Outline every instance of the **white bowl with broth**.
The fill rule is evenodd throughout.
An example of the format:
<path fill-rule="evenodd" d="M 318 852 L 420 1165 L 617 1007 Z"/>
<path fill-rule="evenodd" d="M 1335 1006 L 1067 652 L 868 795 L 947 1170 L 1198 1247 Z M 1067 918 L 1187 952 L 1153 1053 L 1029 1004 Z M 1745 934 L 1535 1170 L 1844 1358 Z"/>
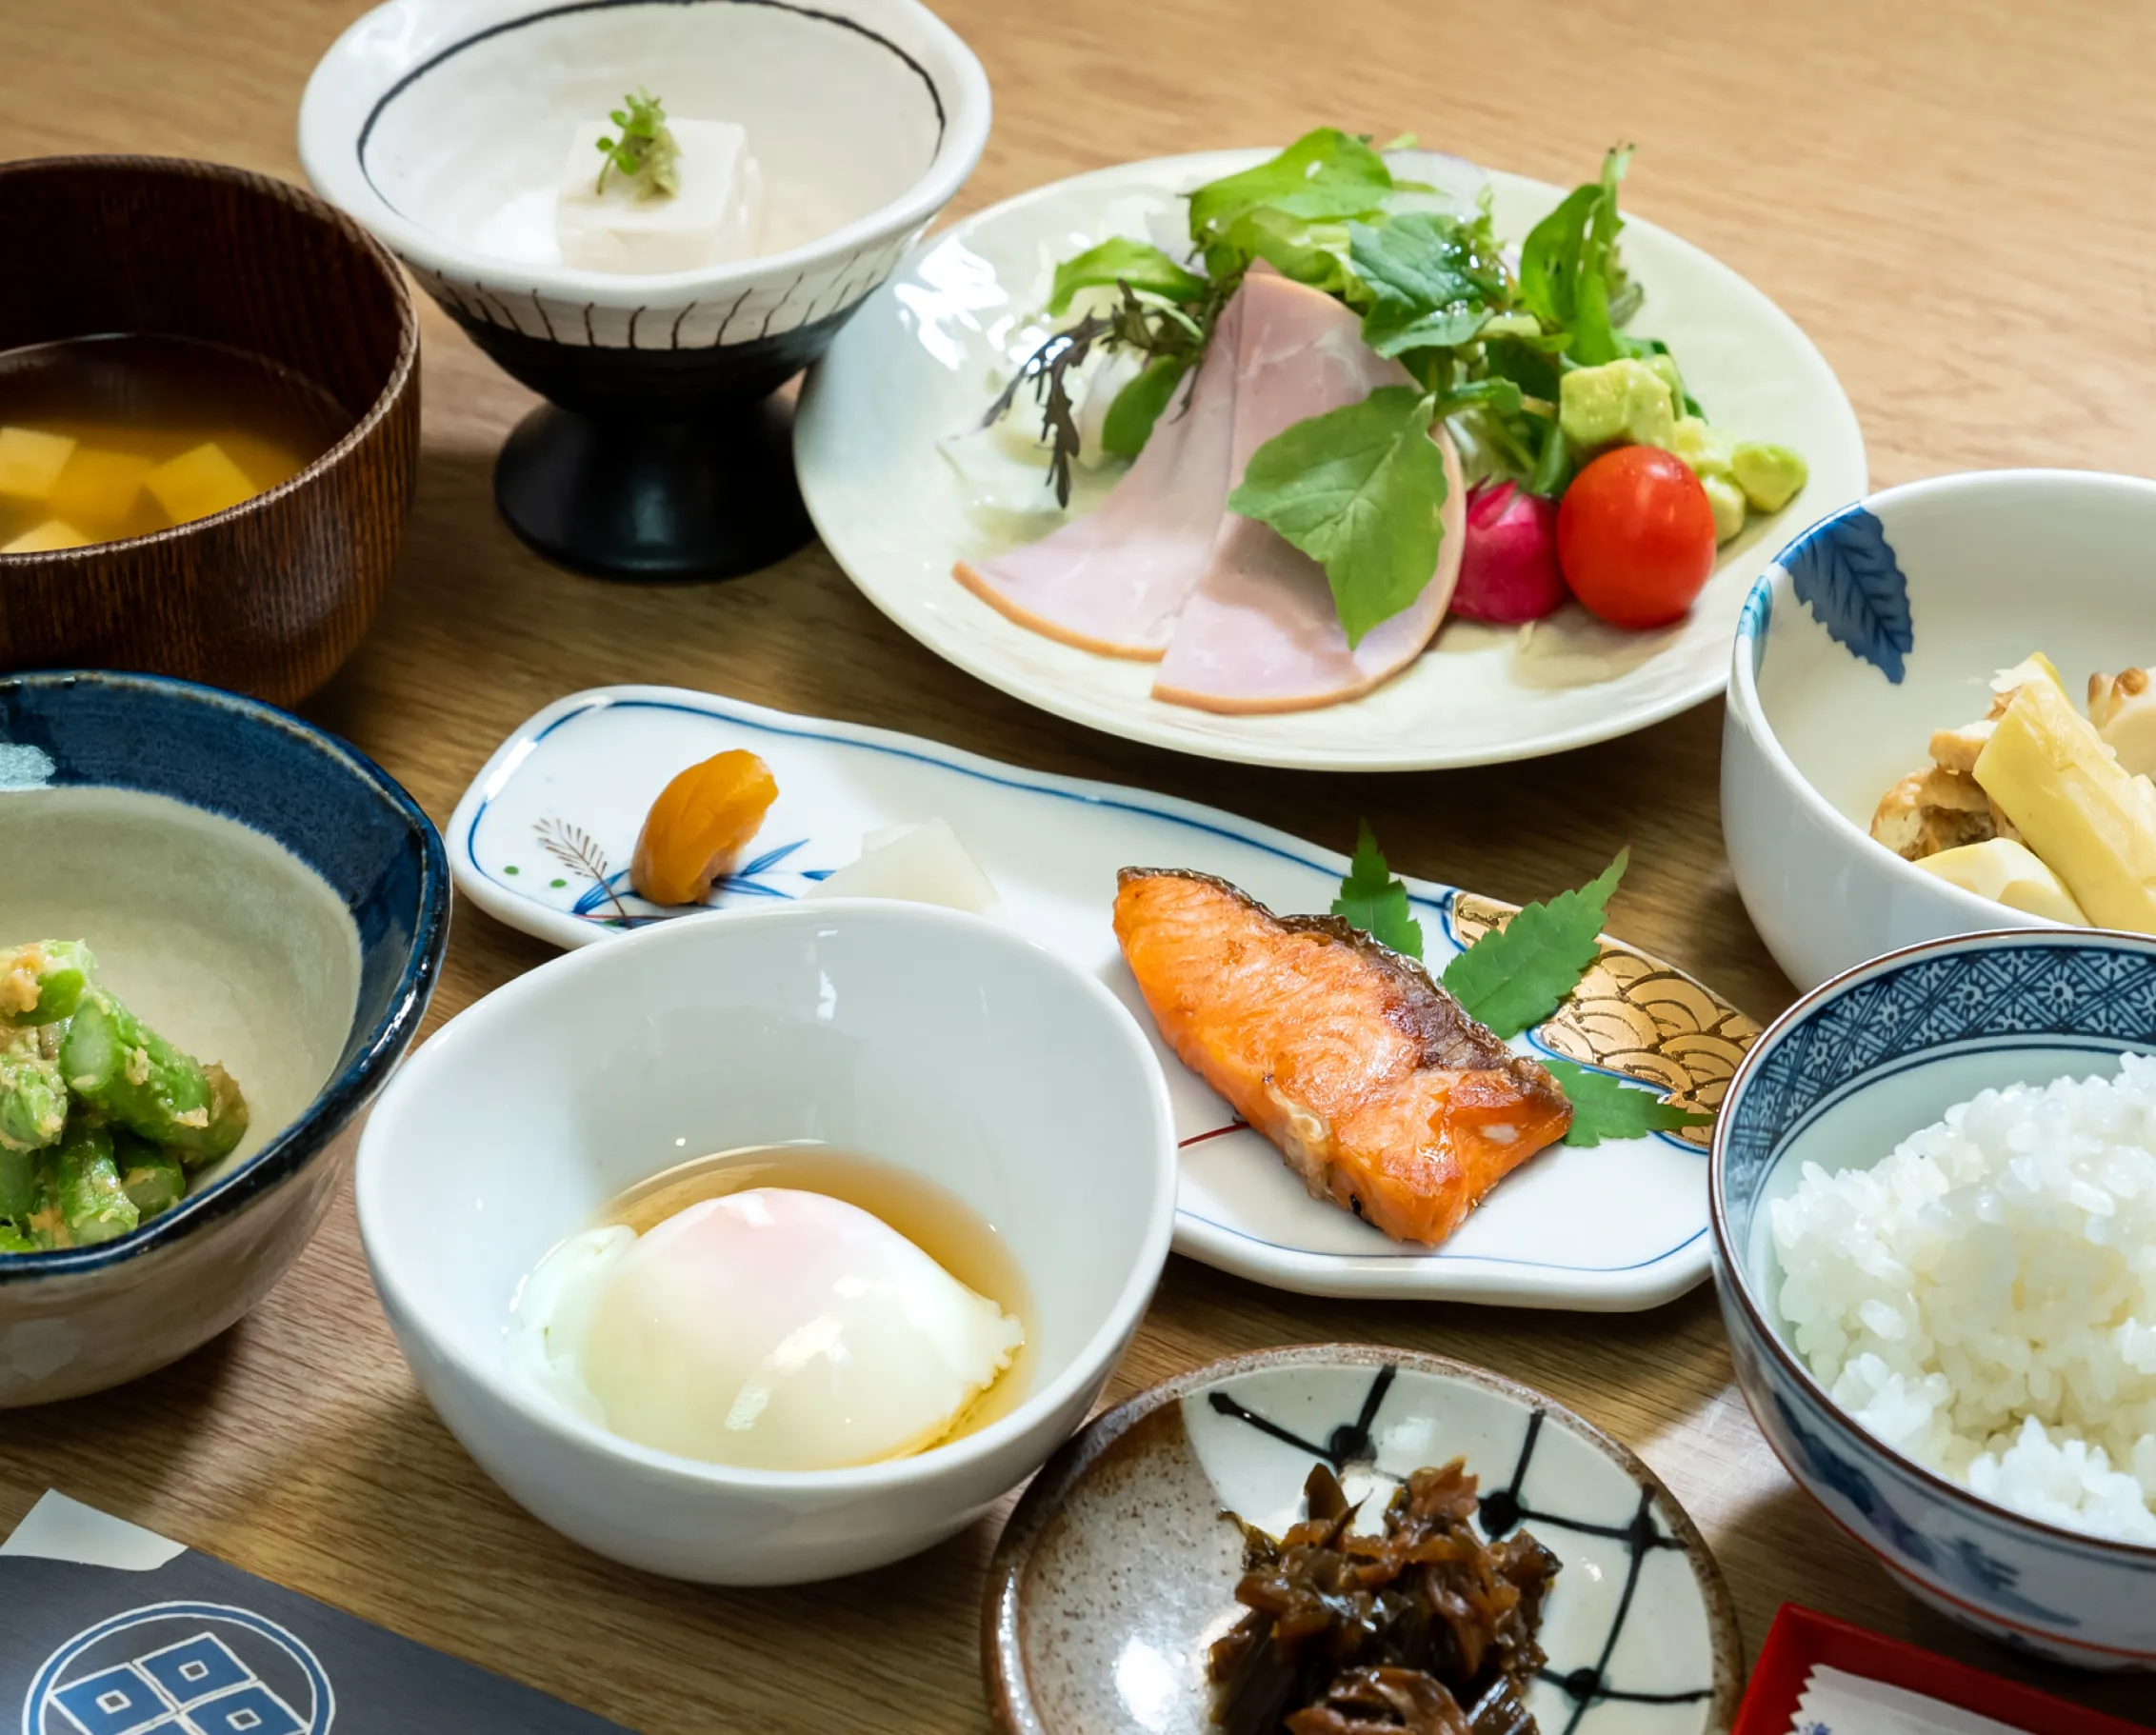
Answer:
<path fill-rule="evenodd" d="M 459 1015 L 425 1047 L 386 1093 L 362 1141 L 357 1188 L 362 1235 L 383 1306 L 426 1396 L 484 1469 L 539 1519 L 600 1554 L 670 1577 L 740 1585 L 811 1582 L 900 1560 L 964 1528 L 1033 1470 L 1083 1422 L 1138 1325 L 1167 1257 L 1173 1212 L 1175 1145 L 1166 1087 L 1143 1033 L 1104 985 L 991 922 L 926 906 L 835 900 L 649 928 L 546 965 Z M 519 1289 L 550 1250 L 612 1220 L 644 1228 L 681 1204 L 711 1195 L 709 1156 L 732 1151 L 769 1166 L 754 1183 L 828 1194 L 878 1215 L 1024 1326 L 1024 1347 L 939 1440 L 899 1457 L 808 1470 L 710 1461 L 632 1440 L 529 1379 L 517 1355 Z M 655 1178 L 688 1184 L 655 1205 Z"/>

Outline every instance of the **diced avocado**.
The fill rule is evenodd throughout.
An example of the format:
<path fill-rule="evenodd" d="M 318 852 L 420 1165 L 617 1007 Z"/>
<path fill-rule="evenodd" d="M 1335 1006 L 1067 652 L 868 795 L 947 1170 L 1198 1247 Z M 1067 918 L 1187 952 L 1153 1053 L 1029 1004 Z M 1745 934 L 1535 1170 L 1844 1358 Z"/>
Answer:
<path fill-rule="evenodd" d="M 1663 350 L 1643 358 L 1646 365 L 1663 380 L 1669 392 L 1674 410 L 1678 415 L 1683 416 L 1686 393 L 1682 377 L 1673 356 Z"/>
<path fill-rule="evenodd" d="M 1671 448 L 1676 427 L 1675 404 L 1666 378 L 1648 364 L 1628 357 L 1594 367 L 1579 369 L 1564 374 L 1560 383 L 1560 425 L 1573 448 L 1590 450 L 1619 443 Z"/>
<path fill-rule="evenodd" d="M 1791 449 L 1767 443 L 1739 442 L 1732 450 L 1729 461 L 1732 473 L 1753 508 L 1762 512 L 1779 511 L 1802 489 L 1809 476 L 1805 460 Z"/>
<path fill-rule="evenodd" d="M 1704 479 L 1709 476 L 1731 477 L 1730 459 L 1732 444 L 1728 437 L 1699 417 L 1683 415 L 1676 423 L 1671 449 Z"/>
<path fill-rule="evenodd" d="M 1542 329 L 1540 320 L 1532 313 L 1516 312 L 1494 315 L 1487 319 L 1478 330 L 1478 337 L 1486 340 L 1506 337 L 1539 337 Z"/>
<path fill-rule="evenodd" d="M 1742 530 L 1747 517 L 1747 502 L 1745 493 L 1732 479 L 1726 475 L 1707 473 L 1699 477 L 1713 512 L 1717 545 L 1727 542 Z"/>

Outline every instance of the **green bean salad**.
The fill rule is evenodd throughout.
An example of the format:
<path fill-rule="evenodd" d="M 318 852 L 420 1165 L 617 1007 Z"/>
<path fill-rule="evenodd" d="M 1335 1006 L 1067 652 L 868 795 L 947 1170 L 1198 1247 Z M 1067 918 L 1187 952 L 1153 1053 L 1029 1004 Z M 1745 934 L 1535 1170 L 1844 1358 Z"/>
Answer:
<path fill-rule="evenodd" d="M 127 1234 L 180 1202 L 192 1175 L 232 1151 L 248 1128 L 248 1107 L 238 1085 L 218 1065 L 199 1063 L 146 1026 L 95 979 L 95 960 L 80 941 L 49 940 L 0 949 L 0 1255 L 91 1246 Z"/>

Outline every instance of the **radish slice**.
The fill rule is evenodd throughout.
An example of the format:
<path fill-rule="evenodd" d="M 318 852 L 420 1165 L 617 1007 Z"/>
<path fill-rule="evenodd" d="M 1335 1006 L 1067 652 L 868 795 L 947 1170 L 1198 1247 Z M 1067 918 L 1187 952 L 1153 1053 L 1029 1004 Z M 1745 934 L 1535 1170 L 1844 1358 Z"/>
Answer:
<path fill-rule="evenodd" d="M 945 820 L 935 819 L 919 824 L 871 832 L 863 837 L 863 855 L 805 892 L 807 898 L 868 897 L 925 903 L 984 914 L 1000 902 L 996 888 Z"/>

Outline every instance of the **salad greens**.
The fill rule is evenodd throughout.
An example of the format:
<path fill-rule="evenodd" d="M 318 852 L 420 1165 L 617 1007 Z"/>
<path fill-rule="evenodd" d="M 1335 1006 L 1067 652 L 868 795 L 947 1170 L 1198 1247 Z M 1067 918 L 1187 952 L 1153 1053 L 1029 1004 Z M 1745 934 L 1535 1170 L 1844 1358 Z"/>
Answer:
<path fill-rule="evenodd" d="M 1622 850 L 1606 870 L 1585 887 L 1561 893 L 1547 904 L 1529 903 L 1454 957 L 1442 975 L 1443 985 L 1470 1015 L 1507 1041 L 1547 1017 L 1575 990 L 1601 952 L 1599 936 L 1608 902 L 1628 865 L 1628 850 Z M 1708 1124 L 1713 1117 L 1668 1103 L 1652 1087 L 1547 1055 L 1536 1056 L 1573 1106 L 1573 1120 L 1564 1142 L 1579 1147 Z M 1366 819 L 1332 911 L 1391 949 L 1421 960 L 1424 943 L 1404 882 L 1394 877 Z"/>
<path fill-rule="evenodd" d="M 1021 386 L 1035 389 L 1058 502 L 1067 505 L 1078 436 L 1070 371 L 1098 348 L 1138 353 L 1146 366 L 1118 391 L 1106 419 L 1103 445 L 1114 455 L 1135 455 L 1190 379 L 1225 305 L 1258 263 L 1334 296 L 1361 318 L 1363 337 L 1377 353 L 1398 360 L 1413 382 L 1292 426 L 1254 452 L 1228 507 L 1268 525 L 1325 568 L 1349 646 L 1414 602 L 1437 568 L 1448 479 L 1433 429 L 1448 427 L 1469 479 L 1499 478 L 1547 497 L 1561 495 L 1591 447 L 1567 430 L 1561 410 L 1567 375 L 1613 363 L 1647 364 L 1669 397 L 1668 429 L 1647 422 L 1672 447 L 1683 425 L 1702 451 L 1704 423 L 1663 343 L 1626 334 L 1643 294 L 1621 259 L 1619 193 L 1630 148 L 1609 150 L 1597 180 L 1575 189 L 1525 237 L 1514 268 L 1496 237 L 1487 192 L 1472 211 L 1443 208 L 1432 188 L 1398 179 L 1368 138 L 1323 127 L 1270 159 L 1188 194 L 1188 262 L 1147 242 L 1110 238 L 1059 266 L 1048 312 L 1063 316 L 1082 291 L 1114 289 L 1118 301 L 1048 338 L 1023 365 L 986 420 L 1008 413 Z"/>

